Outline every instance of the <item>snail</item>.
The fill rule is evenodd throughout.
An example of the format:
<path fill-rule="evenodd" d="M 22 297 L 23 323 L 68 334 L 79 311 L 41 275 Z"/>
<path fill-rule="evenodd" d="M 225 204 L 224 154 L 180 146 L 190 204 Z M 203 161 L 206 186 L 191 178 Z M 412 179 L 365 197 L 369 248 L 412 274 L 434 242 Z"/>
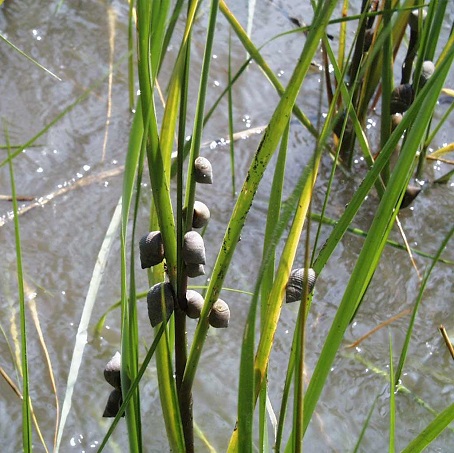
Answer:
<path fill-rule="evenodd" d="M 400 207 L 402 209 L 408 207 L 412 202 L 419 194 L 421 192 L 421 188 L 420 186 L 412 185 L 410 184 L 405 191 Z"/>
<path fill-rule="evenodd" d="M 196 319 L 200 317 L 200 314 L 204 303 L 204 299 L 202 295 L 197 292 L 193 290 L 187 290 L 186 295 L 187 304 L 186 313 L 188 317 L 192 319 Z"/>
<path fill-rule="evenodd" d="M 117 415 L 122 403 L 122 393 L 120 389 L 115 388 L 110 394 L 102 417 L 108 418 L 112 418 Z M 124 417 L 125 413 L 123 412 L 121 416 Z"/>
<path fill-rule="evenodd" d="M 205 250 L 204 243 L 203 239 L 200 234 L 194 231 L 188 231 L 184 236 L 183 240 L 182 253 L 183 259 L 186 264 L 205 264 Z"/>
<path fill-rule="evenodd" d="M 424 61 L 422 65 L 420 78 L 419 81 L 419 87 L 422 88 L 427 81 L 433 74 L 435 70 L 435 67 L 432 61 L 428 60 Z"/>
<path fill-rule="evenodd" d="M 204 266 L 201 264 L 186 264 L 186 273 L 188 277 L 193 278 L 200 276 L 205 274 Z"/>
<path fill-rule="evenodd" d="M 195 201 L 194 206 L 192 224 L 192 228 L 202 228 L 207 225 L 210 218 L 210 212 L 207 206 L 203 203 L 199 201 Z M 186 216 L 186 207 L 183 210 L 183 215 Z"/>
<path fill-rule="evenodd" d="M 115 354 L 106 365 L 104 371 L 104 376 L 106 381 L 112 386 L 116 389 L 121 389 L 121 379 L 120 375 L 121 361 L 121 356 L 118 350 Z"/>
<path fill-rule="evenodd" d="M 210 312 L 209 317 L 209 323 L 212 327 L 217 328 L 227 328 L 229 323 L 230 317 L 230 311 L 228 305 L 222 299 L 218 299 L 213 305 Z"/>
<path fill-rule="evenodd" d="M 414 90 L 411 84 L 403 84 L 396 87 L 391 94 L 390 109 L 391 115 L 398 113 L 402 113 L 408 110 L 412 103 L 414 99 Z"/>
<path fill-rule="evenodd" d="M 392 115 L 391 116 L 391 122 L 393 130 L 399 125 L 403 118 L 403 117 L 401 113 L 396 113 Z"/>
<path fill-rule="evenodd" d="M 148 314 L 151 325 L 154 327 L 163 321 L 163 311 L 162 298 L 164 297 L 166 316 L 167 321 L 173 312 L 174 304 L 174 298 L 172 286 L 169 282 L 161 282 L 151 287 L 148 292 L 147 297 Z"/>
<path fill-rule="evenodd" d="M 286 302 L 288 303 L 298 301 L 302 299 L 305 281 L 305 268 L 299 268 L 291 271 L 286 290 Z M 307 271 L 307 288 L 308 293 L 311 293 L 314 287 L 317 278 L 315 272 L 311 267 Z"/>
<path fill-rule="evenodd" d="M 414 9 L 409 16 L 408 21 L 409 26 L 411 30 L 412 31 L 416 32 L 418 31 L 419 23 L 419 14 L 421 14 L 422 20 L 423 23 L 427 15 L 427 11 L 422 9 Z"/>
<path fill-rule="evenodd" d="M 212 184 L 213 179 L 212 178 L 212 167 L 210 162 L 205 158 L 200 156 L 195 159 L 194 165 L 194 171 L 195 181 L 199 183 L 206 184 Z"/>
<path fill-rule="evenodd" d="M 162 238 L 160 231 L 152 231 L 140 239 L 139 245 L 141 265 L 142 269 L 149 268 L 158 264 L 163 261 L 164 257 L 164 250 Z"/>

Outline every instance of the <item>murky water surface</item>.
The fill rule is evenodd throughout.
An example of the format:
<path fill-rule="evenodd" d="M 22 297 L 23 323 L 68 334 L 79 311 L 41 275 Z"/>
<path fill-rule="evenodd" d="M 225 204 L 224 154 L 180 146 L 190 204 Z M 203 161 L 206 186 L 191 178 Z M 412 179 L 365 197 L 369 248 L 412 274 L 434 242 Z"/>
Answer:
<path fill-rule="evenodd" d="M 28 311 L 31 395 L 45 442 L 52 446 L 56 415 L 55 402 L 39 331 L 47 349 L 54 372 L 59 400 L 63 401 L 76 334 L 96 258 L 121 193 L 122 173 L 132 115 L 128 108 L 127 41 L 127 2 L 95 2 L 64 1 L 56 14 L 57 2 L 6 1 L 0 9 L 0 32 L 13 43 L 59 77 L 60 81 L 36 67 L 6 44 L 0 41 L 0 112 L 2 119 L 1 145 L 6 144 L 5 130 L 12 146 L 24 144 L 49 125 L 49 129 L 13 161 L 18 194 L 34 200 L 21 202 L 24 212 L 20 219 L 26 289 L 31 311 L 36 309 L 39 326 Z M 395 354 L 400 351 L 409 319 L 407 315 L 353 349 L 341 348 L 305 440 L 308 451 L 352 451 L 373 401 L 377 401 L 360 451 L 382 451 L 387 448 L 389 398 L 385 374 L 389 367 L 389 331 Z M 397 395 L 397 449 L 401 449 L 434 417 L 422 401 L 438 412 L 453 402 L 452 362 L 436 328 L 443 323 L 453 334 L 453 266 L 439 263 L 430 278 L 418 316 L 403 380 L 410 393 Z M 194 389 L 194 418 L 214 447 L 223 452 L 235 422 L 240 343 L 250 298 L 244 295 L 226 292 L 232 313 L 230 329 L 209 332 Z M 90 334 L 62 441 L 62 452 L 95 451 L 111 421 L 101 418 L 110 389 L 103 377 L 103 367 L 119 347 L 119 311 L 110 313 L 100 337 Z M 406 252 L 388 247 L 358 314 L 346 335 L 345 346 L 389 318 L 414 305 L 418 292 L 418 278 Z M 453 183 L 434 185 L 429 183 L 451 169 L 446 164 L 428 162 L 424 191 L 400 217 L 409 244 L 433 255 L 453 224 Z M 307 344 L 307 371 L 311 373 L 364 239 L 347 234 L 319 278 L 309 321 Z M 213 163 L 216 185 L 199 189 L 198 196 L 211 207 L 212 219 L 206 234 L 208 275 L 212 267 L 233 205 L 228 147 L 211 143 L 228 135 L 227 103 L 223 103 L 205 129 L 204 141 L 213 145 L 202 150 Z M 11 357 L 18 355 L 18 300 L 11 202 L 0 201 L 0 240 L 2 256 L 0 271 L 1 366 L 15 382 L 20 382 Z M 272 171 L 259 189 L 225 286 L 252 291 L 261 248 Z M 235 86 L 233 94 L 235 131 L 247 130 L 267 124 L 279 97 L 253 62 Z M 258 46 L 277 33 L 294 28 L 288 17 L 310 22 L 311 13 L 305 2 L 262 2 L 257 2 L 251 37 Z M 270 399 L 277 412 L 298 308 L 295 304 L 283 308 L 270 367 Z M 144 436 L 148 452 L 168 450 L 160 408 L 155 368 L 151 365 L 142 382 Z M 21 451 L 21 402 L 4 380 L 0 378 L 0 437 L 9 452 Z M 286 84 L 305 38 L 300 34 L 292 34 L 264 46 L 262 55 Z M 215 42 L 207 105 L 211 105 L 227 84 L 229 26 L 219 14 L 218 38 Z M 93 313 L 91 325 L 120 297 L 119 238 L 113 246 Z M 291 128 L 288 161 L 288 183 L 284 189 L 287 196 L 314 148 L 313 138 L 296 122 Z M 359 158 L 351 178 L 338 171 L 327 215 L 337 219 L 360 182 L 365 165 Z M 312 74 L 303 85 L 298 103 L 314 124 L 326 108 L 324 97 L 320 106 L 321 74 Z M 260 133 L 235 143 L 237 186 L 238 191 L 259 141 Z M 207 10 L 203 6 L 194 34 L 194 67 L 201 62 Z M 314 198 L 314 211 L 319 212 L 332 162 L 325 156 Z M 367 230 L 378 200 L 371 196 L 359 214 L 355 226 Z M 428 451 L 453 451 L 454 432 L 448 429 Z M 122 421 L 107 451 L 126 451 L 126 427 Z M 146 320 L 146 305 L 139 305 L 143 345 L 152 342 L 152 332 Z M 247 56 L 236 40 L 232 38 L 232 66 L 238 69 Z M 433 149 L 452 141 L 452 122 L 435 137 Z M 8 166 L 0 167 L 0 194 L 11 193 Z M 377 151 L 378 119 L 372 113 L 368 125 L 372 148 Z M 146 232 L 149 193 L 144 189 L 139 233 Z M 247 3 L 230 4 L 241 23 L 247 24 Z M 454 18 L 454 6 L 449 5 L 443 33 L 447 34 Z M 431 261 L 415 255 L 415 264 L 422 275 Z M 147 289 L 145 272 L 137 272 L 138 288 Z M 450 105 L 441 101 L 435 115 L 438 120 Z M 160 80 L 164 90 L 170 68 L 165 65 Z M 452 243 L 442 256 L 454 260 Z M 195 70 L 190 86 L 196 88 L 198 75 Z M 322 228 L 322 241 L 329 235 L 330 227 Z M 396 228 L 391 237 L 402 243 Z M 196 451 L 206 451 L 199 439 Z M 171 45 L 168 50 L 173 58 L 177 50 Z M 338 30 L 334 25 L 329 29 L 335 38 Z M 36 451 L 43 451 L 35 435 Z M 454 78 L 452 72 L 448 84 L 452 89 Z M 189 320 L 190 335 L 196 323 Z M 54 125 L 56 117 L 71 107 Z M 2 161 L 8 156 L 2 148 Z M 302 249 L 297 262 L 302 263 Z"/>

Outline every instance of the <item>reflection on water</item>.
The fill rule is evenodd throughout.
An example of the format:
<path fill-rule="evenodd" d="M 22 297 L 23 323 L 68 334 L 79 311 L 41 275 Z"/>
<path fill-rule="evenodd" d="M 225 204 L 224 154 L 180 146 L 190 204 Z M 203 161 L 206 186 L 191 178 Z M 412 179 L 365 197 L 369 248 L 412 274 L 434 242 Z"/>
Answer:
<path fill-rule="evenodd" d="M 47 444 L 52 445 L 56 417 L 55 404 L 44 352 L 38 333 L 40 327 L 54 372 L 59 399 L 63 399 L 77 328 L 97 254 L 121 192 L 123 165 L 132 115 L 128 107 L 127 65 L 127 2 L 91 2 L 88 9 L 75 0 L 62 2 L 59 12 L 55 13 L 56 2 L 5 2 L 0 9 L 0 27 L 2 34 L 62 79 L 57 81 L 1 42 L 0 110 L 13 146 L 24 145 L 97 81 L 91 93 L 13 161 L 18 193 L 33 200 L 21 202 L 21 230 L 25 276 L 40 322 L 28 321 L 30 371 L 33 405 Z M 377 404 L 363 442 L 364 451 L 380 451 L 387 446 L 382 433 L 388 431 L 388 393 L 386 376 L 389 360 L 388 329 L 381 329 L 354 350 L 344 349 L 338 356 L 305 441 L 309 450 L 352 451 L 373 400 Z M 452 266 L 439 264 L 428 284 L 416 323 L 416 330 L 402 383 L 413 393 L 398 395 L 399 448 L 404 446 L 412 436 L 432 419 L 431 413 L 413 401 L 419 396 L 438 412 L 445 407 L 453 388 L 451 362 L 436 328 L 442 323 L 452 329 Z M 231 326 L 223 332 L 210 331 L 194 388 L 195 420 L 215 447 L 223 451 L 236 419 L 239 353 L 249 297 L 230 292 Z M 99 338 L 90 334 L 62 444 L 62 451 L 94 451 L 110 423 L 100 417 L 110 390 L 103 379 L 103 367 L 119 346 L 119 312 L 112 312 Z M 419 280 L 405 251 L 387 248 L 354 324 L 346 331 L 346 346 L 391 317 L 412 306 L 418 293 Z M 255 63 L 251 63 L 233 91 L 237 181 L 242 181 L 266 125 L 279 98 Z M 309 379 L 342 294 L 362 245 L 362 239 L 348 234 L 319 278 L 310 317 L 307 344 L 307 373 Z M 216 174 L 217 185 L 199 192 L 213 213 L 205 238 L 209 243 L 206 271 L 210 272 L 232 207 L 227 108 L 225 102 L 215 113 L 203 136 Z M 427 185 L 410 209 L 399 215 L 409 243 L 433 254 L 453 224 L 451 185 Z M 17 355 L 18 313 L 14 234 L 10 202 L 0 200 L 2 258 L 0 272 L 0 317 L 5 334 L 0 341 L 1 367 L 17 380 L 11 357 Z M 257 271 L 253 264 L 259 262 L 271 177 L 266 177 L 251 210 L 226 286 L 251 291 Z M 298 308 L 295 303 L 284 307 L 269 370 L 270 400 L 277 413 Z M 271 36 L 294 27 L 288 17 L 310 17 L 310 10 L 303 10 L 300 2 L 286 2 L 286 15 L 271 2 L 257 2 L 251 38 L 260 45 Z M 142 390 L 147 451 L 167 451 L 154 365 L 149 365 Z M 21 450 L 21 403 L 8 385 L 0 379 L 1 399 L 0 437 L 12 452 Z M 302 34 L 291 34 L 264 47 L 262 53 L 283 84 L 287 83 L 304 38 Z M 291 126 L 285 196 L 290 193 L 314 146 L 313 139 L 298 123 Z M 92 318 L 92 325 L 120 296 L 119 241 L 113 247 Z M 227 83 L 229 28 L 221 16 L 207 103 L 209 107 Z M 327 216 L 337 219 L 360 182 L 365 163 L 359 156 L 351 179 L 338 172 Z M 315 124 L 322 77 L 310 76 L 301 91 L 299 105 Z M 316 187 L 313 210 L 319 213 L 332 163 L 325 157 Z M 409 316 L 394 321 L 390 329 L 395 353 L 401 349 Z M 357 227 L 367 230 L 378 201 L 370 196 L 357 217 Z M 204 33 L 201 21 L 195 33 L 194 62 L 200 65 Z M 111 448 L 126 451 L 126 427 L 121 423 Z M 428 168 L 427 181 L 438 178 L 450 168 L 438 161 Z M 232 65 L 238 69 L 247 56 L 233 39 Z M 434 149 L 453 140 L 448 127 L 442 129 L 432 144 Z M 0 193 L 10 194 L 8 168 L 0 167 Z M 371 144 L 378 139 L 377 117 L 371 115 L 367 127 Z M 138 229 L 146 230 L 148 201 L 144 191 Z M 247 7 L 231 5 L 241 22 L 247 23 Z M 144 343 L 152 342 L 151 328 L 145 322 L 140 325 Z M 452 432 L 445 433 L 436 446 L 454 446 Z M 430 262 L 416 255 L 416 264 L 422 275 Z M 139 288 L 147 289 L 144 273 L 137 273 Z M 110 87 L 108 76 L 112 53 L 114 71 Z M 322 228 L 322 242 L 329 235 L 330 227 Z M 437 118 L 450 106 L 442 102 Z M 451 246 L 443 256 L 454 259 Z M 188 320 L 190 337 L 196 322 Z M 165 63 L 161 81 L 167 81 Z M 392 239 L 402 242 L 396 230 Z M 169 54 L 175 54 L 175 47 L 169 46 Z M 145 314 L 145 304 L 138 309 Z"/>

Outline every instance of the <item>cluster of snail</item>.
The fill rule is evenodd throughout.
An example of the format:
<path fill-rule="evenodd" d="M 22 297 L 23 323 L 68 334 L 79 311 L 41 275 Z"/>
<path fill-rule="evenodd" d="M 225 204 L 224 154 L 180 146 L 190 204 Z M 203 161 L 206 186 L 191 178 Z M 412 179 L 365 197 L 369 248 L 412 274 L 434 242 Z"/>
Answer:
<path fill-rule="evenodd" d="M 119 352 L 117 352 L 106 365 L 104 371 L 104 376 L 106 381 L 114 388 L 109 395 L 108 400 L 102 417 L 115 417 L 117 414 L 122 404 L 121 378 L 120 374 L 121 362 L 121 356 Z M 124 411 L 122 414 L 123 418 L 125 416 Z"/>
<path fill-rule="evenodd" d="M 172 313 L 177 299 L 172 286 L 170 282 L 160 282 L 151 287 L 147 294 L 147 300 L 148 314 L 151 325 L 155 327 L 165 319 L 168 320 Z M 206 261 L 205 248 L 203 238 L 198 232 L 191 230 L 184 234 L 181 253 L 185 266 L 186 275 L 191 278 L 197 277 L 205 274 L 204 266 Z M 139 243 L 140 259 L 142 269 L 149 268 L 162 262 L 165 257 L 165 252 L 162 237 L 160 231 L 152 231 L 142 237 Z M 212 327 L 221 328 L 229 327 L 230 311 L 228 306 L 223 300 L 219 299 L 212 306 L 209 316 L 209 322 Z M 192 319 L 199 319 L 204 302 L 203 296 L 194 290 L 186 290 L 186 305 L 184 309 L 187 316 Z M 211 163 L 205 158 L 200 156 L 194 161 L 194 175 L 196 183 L 207 184 L 212 184 L 213 179 Z M 210 219 L 210 212 L 207 206 L 199 201 L 195 201 L 192 222 L 192 228 L 197 229 L 205 227 Z"/>

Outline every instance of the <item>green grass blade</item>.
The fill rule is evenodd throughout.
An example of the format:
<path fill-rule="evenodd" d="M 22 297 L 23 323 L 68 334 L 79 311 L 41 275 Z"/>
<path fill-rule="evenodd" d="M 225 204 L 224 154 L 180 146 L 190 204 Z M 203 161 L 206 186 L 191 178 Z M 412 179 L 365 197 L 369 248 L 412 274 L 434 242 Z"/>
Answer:
<path fill-rule="evenodd" d="M 357 442 L 353 451 L 353 453 L 356 453 L 361 450 L 359 450 L 362 440 L 364 437 L 366 430 L 369 425 L 371 417 L 375 407 L 378 397 L 376 397 L 371 407 L 365 420 L 360 434 Z"/>
<path fill-rule="evenodd" d="M 46 68 L 39 63 L 31 57 L 21 50 L 10 41 L 6 38 L 0 32 L 0 39 L 10 46 L 17 52 L 22 56 L 33 63 L 33 64 L 39 68 L 59 81 L 62 81 L 62 79 Z"/>
<path fill-rule="evenodd" d="M 396 419 L 395 421 L 396 414 L 395 393 L 396 389 L 395 385 L 393 363 L 393 353 L 391 332 L 389 332 L 389 353 L 390 357 L 389 368 L 389 424 L 389 453 L 395 453 L 395 427 Z"/>
<path fill-rule="evenodd" d="M 402 451 L 402 453 L 418 453 L 422 451 L 434 440 L 440 435 L 442 431 L 452 423 L 454 419 L 454 404 L 452 404 L 443 411 L 414 439 Z"/>
<path fill-rule="evenodd" d="M 22 386 L 22 430 L 23 450 L 28 453 L 32 451 L 32 431 L 31 404 L 29 386 L 29 381 L 27 347 L 27 331 L 25 307 L 25 296 L 23 275 L 22 256 L 21 240 L 15 179 L 14 174 L 13 162 L 11 158 L 9 146 L 8 149 L 8 154 L 10 181 L 13 205 L 16 257 L 18 290 L 20 317 L 21 350 Z M 6 126 L 4 131 L 7 145 L 9 144 L 9 135 Z"/>

